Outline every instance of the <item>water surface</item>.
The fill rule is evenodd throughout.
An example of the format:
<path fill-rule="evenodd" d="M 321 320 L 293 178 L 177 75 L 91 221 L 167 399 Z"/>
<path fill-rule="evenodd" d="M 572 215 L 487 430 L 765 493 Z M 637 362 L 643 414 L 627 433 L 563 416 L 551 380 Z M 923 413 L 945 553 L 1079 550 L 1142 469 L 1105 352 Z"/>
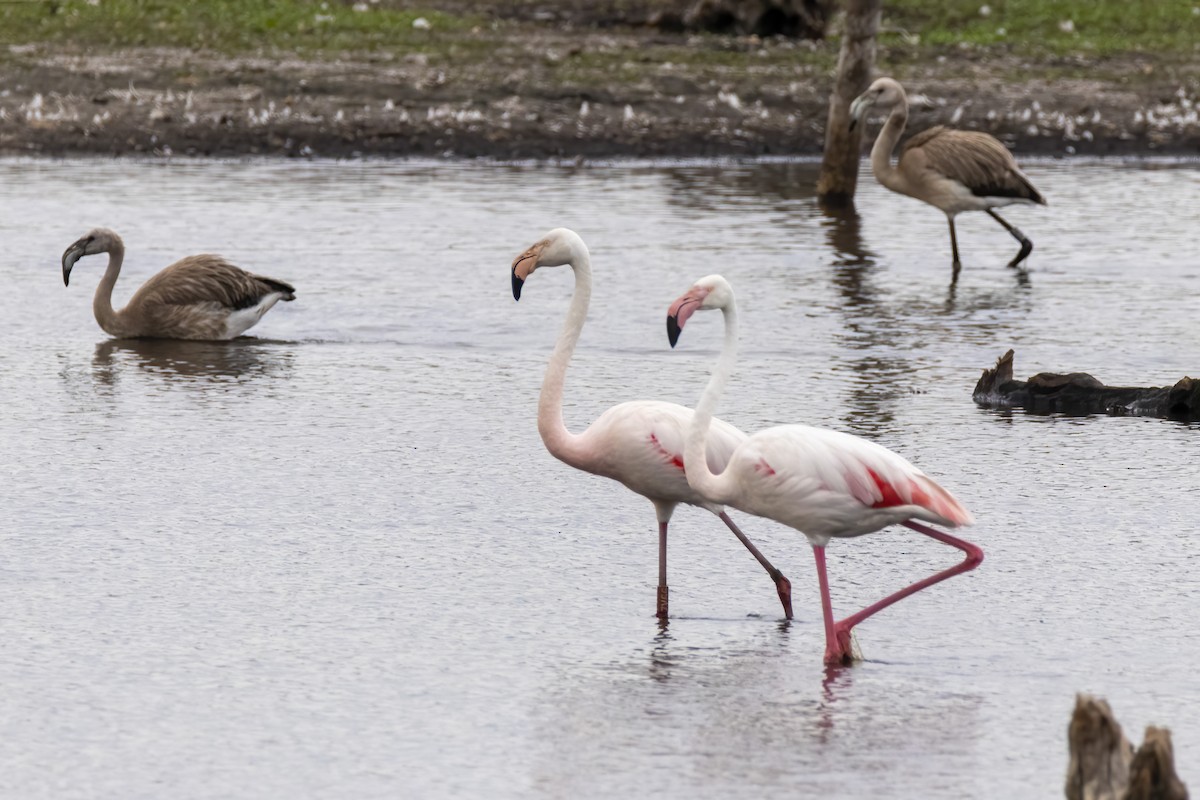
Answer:
<path fill-rule="evenodd" d="M 0 451 L 4 558 L 0 564 L 0 738 L 5 742 L 0 794 L 11 797 L 665 797 L 1059 797 L 1066 763 L 1065 729 L 1077 690 L 1105 695 L 1135 741 L 1146 723 L 1172 727 L 1182 777 L 1200 780 L 1200 634 L 1193 618 L 1200 593 L 1200 548 L 1194 535 L 1200 427 L 1149 419 L 1041 417 L 977 410 L 969 396 L 981 369 L 1015 346 L 1017 373 L 1086 370 L 1113 384 L 1165 385 L 1195 371 L 1200 300 L 1193 206 L 1200 179 L 1196 164 L 1032 163 L 1027 170 L 1051 205 L 1007 214 L 1037 244 L 1024 277 L 1004 268 L 1017 243 L 983 214 L 959 218 L 964 273 L 952 290 L 945 218 L 864 178 L 856 217 L 827 217 L 813 201 L 811 164 L 620 165 L 578 169 L 464 164 L 64 161 L 1 160 Z M 841 672 L 821 668 L 823 636 L 810 548 L 795 531 L 739 514 L 746 530 L 793 582 L 797 619 L 782 623 L 772 584 L 717 520 L 695 508 L 676 513 L 671 548 L 672 621 L 661 629 L 653 618 L 657 542 L 651 505 L 614 483 L 575 472 L 545 454 L 534 425 L 538 388 L 572 288 L 568 269 L 538 271 L 516 304 L 509 293 L 509 261 L 551 226 L 573 226 L 591 244 L 596 280 L 592 311 L 566 385 L 567 423 L 577 431 L 609 405 L 638 397 L 694 404 L 720 341 L 719 317 L 697 316 L 676 352 L 664 342 L 665 307 L 697 278 L 719 270 L 735 284 L 742 307 L 742 356 L 720 415 L 747 431 L 786 421 L 838 427 L 895 448 L 954 491 L 975 513 L 984 566 L 904 602 L 859 627 L 865 662 Z M 298 301 L 275 308 L 248 338 L 227 344 L 110 341 L 93 322 L 90 299 L 104 258 L 83 259 L 64 289 L 57 260 L 65 247 L 96 224 L 118 229 L 129 248 L 118 299 L 178 256 L 209 251 L 297 286 Z M 900 529 L 830 547 L 834 604 L 844 614 L 957 558 L 948 549 Z"/>

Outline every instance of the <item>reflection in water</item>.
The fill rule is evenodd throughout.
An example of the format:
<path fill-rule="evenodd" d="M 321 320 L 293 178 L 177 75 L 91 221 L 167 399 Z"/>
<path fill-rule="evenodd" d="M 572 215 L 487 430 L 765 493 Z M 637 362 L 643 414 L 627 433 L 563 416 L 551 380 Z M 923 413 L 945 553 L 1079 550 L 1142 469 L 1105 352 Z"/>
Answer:
<path fill-rule="evenodd" d="M 925 364 L 919 353 L 930 343 L 942 341 L 952 328 L 958 340 L 988 342 L 1004 334 L 1004 326 L 996 322 L 1000 310 L 1016 312 L 1004 315 L 1005 320 L 1017 319 L 1030 308 L 1032 298 L 1027 272 L 1016 270 L 1017 287 L 980 291 L 972 288 L 960 297 L 955 283 L 949 283 L 944 300 L 920 293 L 914 295 L 906 285 L 881 286 L 873 279 L 885 262 L 865 245 L 861 219 L 855 208 L 821 208 L 826 243 L 833 256 L 831 278 L 846 328 L 840 337 L 846 358 L 848 395 L 843 419 L 854 432 L 868 436 L 878 435 L 893 423 L 900 403 L 924 390 L 919 373 Z"/>
<path fill-rule="evenodd" d="M 855 796 L 872 796 L 872 790 L 894 796 L 918 796 L 931 764 L 969 771 L 977 767 L 981 697 L 950 693 L 924 682 L 923 671 L 867 663 L 823 670 L 814 662 L 812 646 L 822 640 L 815 626 L 756 625 L 748 638 L 722 636 L 714 640 L 691 623 L 682 632 L 659 631 L 648 650 L 620 666 L 568 671 L 545 687 L 534 710 L 532 742 L 539 757 L 533 779 L 539 796 L 660 796 L 722 797 L 743 796 L 787 786 L 799 796 L 838 796 L 837 775 L 855 774 Z M 621 768 L 622 763 L 643 763 L 636 772 Z"/>
<path fill-rule="evenodd" d="M 862 237 L 861 217 L 854 206 L 842 207 L 820 204 L 822 226 L 826 231 L 826 240 L 835 255 L 834 265 L 840 267 L 868 267 L 877 263 L 878 257 L 865 246 Z"/>
<path fill-rule="evenodd" d="M 668 682 L 672 677 L 676 662 L 671 652 L 672 637 L 669 631 L 667 620 L 659 621 L 660 632 L 654 637 L 654 642 L 649 655 L 649 665 L 647 673 L 651 680 L 658 682 Z"/>
<path fill-rule="evenodd" d="M 123 367 L 131 365 L 150 373 L 173 376 L 192 381 L 238 383 L 268 376 L 285 376 L 292 368 L 295 353 L 280 346 L 292 343 L 248 337 L 241 337 L 230 341 L 200 341 L 157 339 L 107 339 L 96 345 L 93 361 L 93 374 L 99 382 L 108 385 L 116 384 Z"/>
<path fill-rule="evenodd" d="M 670 188 L 668 199 L 671 204 L 692 210 L 728 213 L 730 204 L 765 204 L 772 208 L 791 205 L 796 201 L 811 201 L 815 199 L 815 165 L 806 161 L 774 164 L 725 165 L 702 167 L 684 167 L 663 170 L 664 179 Z"/>
<path fill-rule="evenodd" d="M 850 352 L 861 351 L 862 355 L 847 364 L 854 375 L 849 384 L 848 410 L 843 419 L 857 433 L 877 433 L 891 424 L 894 418 L 894 404 L 897 398 L 908 393 L 912 368 L 909 359 L 878 354 L 879 334 L 883 331 L 898 333 L 902 326 L 890 306 L 878 299 L 878 292 L 871 280 L 879 258 L 864 245 L 860 215 L 854 207 L 837 207 L 822 205 L 821 209 L 827 244 L 834 254 L 832 280 L 842 301 L 841 308 L 846 321 L 845 341 Z"/>

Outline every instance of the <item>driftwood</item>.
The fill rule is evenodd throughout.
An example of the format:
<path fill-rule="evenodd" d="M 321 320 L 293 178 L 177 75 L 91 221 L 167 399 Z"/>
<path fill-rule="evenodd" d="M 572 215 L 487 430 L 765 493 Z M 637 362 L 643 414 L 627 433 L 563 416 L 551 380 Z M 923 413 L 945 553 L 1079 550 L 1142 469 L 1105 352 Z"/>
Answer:
<path fill-rule="evenodd" d="M 1131 762 L 1128 789 L 1123 800 L 1187 800 L 1188 795 L 1186 787 L 1176 774 L 1174 768 L 1174 758 L 1170 730 L 1148 725 L 1143 742 Z"/>
<path fill-rule="evenodd" d="M 822 162 L 817 185 L 818 199 L 826 207 L 852 207 L 856 189 L 864 124 L 851 128 L 850 107 L 853 100 L 869 87 L 876 57 L 876 38 L 880 24 L 882 0 L 847 0 L 845 4 L 844 30 L 839 52 L 838 65 L 827 116 Z"/>
<path fill-rule="evenodd" d="M 1200 382 L 1187 376 L 1171 387 L 1108 387 L 1088 373 L 1040 373 L 1025 381 L 1013 380 L 1013 364 L 1014 350 L 1010 350 L 997 361 L 996 368 L 984 370 L 973 392 L 974 403 L 989 408 L 1005 408 L 1020 407 L 1034 413 L 1103 414 L 1122 416 L 1149 416 L 1182 420 L 1200 420 Z"/>
<path fill-rule="evenodd" d="M 1066 800 L 1189 800 L 1186 787 L 1175 773 L 1173 752 L 1169 730 L 1151 726 L 1147 728 L 1143 744 L 1136 752 L 1126 738 L 1106 701 L 1079 693 L 1068 731 L 1070 758 L 1065 789 Z"/>
<path fill-rule="evenodd" d="M 695 0 L 685 12 L 663 11 L 651 17 L 650 24 L 664 29 L 705 31 L 719 33 L 752 34 L 760 36 L 781 36 L 819 40 L 824 38 L 827 24 L 835 5 L 834 0 Z"/>

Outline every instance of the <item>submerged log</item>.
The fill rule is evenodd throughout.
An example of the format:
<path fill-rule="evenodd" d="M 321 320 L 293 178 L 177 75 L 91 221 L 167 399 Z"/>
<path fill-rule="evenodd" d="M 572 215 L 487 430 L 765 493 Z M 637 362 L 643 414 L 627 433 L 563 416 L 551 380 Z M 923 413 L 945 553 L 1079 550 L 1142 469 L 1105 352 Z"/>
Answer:
<path fill-rule="evenodd" d="M 974 403 L 989 408 L 1007 408 L 1020 407 L 1034 413 L 1045 414 L 1052 413 L 1085 414 L 1100 413 L 1121 416 L 1149 416 L 1182 420 L 1200 420 L 1200 381 L 1185 377 L 1171 387 L 1109 387 L 1088 373 L 1040 373 L 1025 381 L 1013 380 L 1013 364 L 1014 350 L 1010 350 L 997 361 L 996 368 L 984 370 L 973 392 Z"/>
<path fill-rule="evenodd" d="M 1124 735 L 1107 702 L 1081 693 L 1077 695 L 1075 707 L 1068 731 L 1070 758 L 1065 789 L 1066 800 L 1189 800 L 1186 788 L 1175 772 L 1173 752 L 1169 730 L 1148 726 L 1142 746 L 1136 752 Z"/>

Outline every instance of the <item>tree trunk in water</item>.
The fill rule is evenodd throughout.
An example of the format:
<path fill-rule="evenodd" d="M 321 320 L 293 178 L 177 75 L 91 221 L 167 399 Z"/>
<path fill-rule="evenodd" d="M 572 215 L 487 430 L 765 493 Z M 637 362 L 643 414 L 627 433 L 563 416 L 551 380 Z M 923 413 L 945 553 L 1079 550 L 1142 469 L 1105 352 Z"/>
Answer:
<path fill-rule="evenodd" d="M 882 0 L 846 0 L 843 33 L 834 87 L 830 100 L 822 165 L 817 187 L 818 198 L 825 206 L 852 206 L 857 180 L 863 125 L 856 126 L 854 132 L 849 129 L 849 107 L 853 100 L 868 87 L 875 61 L 876 37 L 880 24 Z"/>

